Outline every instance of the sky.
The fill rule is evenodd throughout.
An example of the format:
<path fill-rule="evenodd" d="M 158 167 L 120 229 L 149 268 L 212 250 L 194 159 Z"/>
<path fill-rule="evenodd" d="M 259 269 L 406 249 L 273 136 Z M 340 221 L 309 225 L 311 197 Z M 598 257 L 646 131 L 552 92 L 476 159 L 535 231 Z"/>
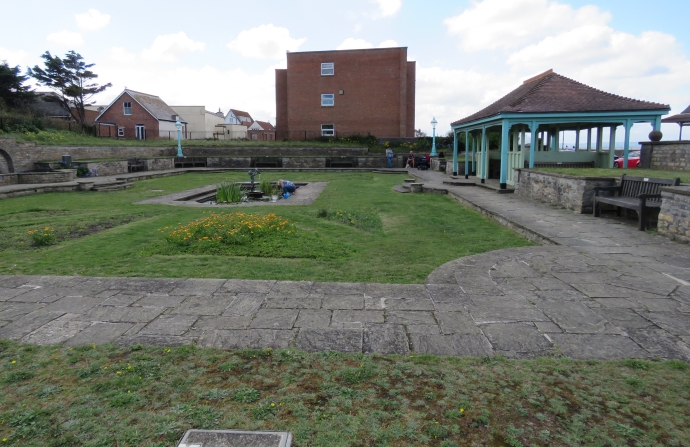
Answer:
<path fill-rule="evenodd" d="M 408 48 L 408 60 L 417 61 L 416 126 L 431 135 L 431 117 L 438 119 L 437 135 L 449 132 L 450 123 L 478 111 L 520 85 L 525 79 L 549 69 L 598 89 L 628 97 L 671 105 L 671 114 L 679 113 L 690 104 L 690 0 L 351 0 L 255 0 L 251 2 L 198 0 L 193 2 L 149 0 L 106 2 L 71 0 L 67 2 L 25 0 L 21 2 L 1 0 L 3 22 L 0 32 L 0 59 L 24 68 L 42 64 L 41 55 L 46 51 L 63 57 L 70 49 L 82 55 L 103 82 L 114 85 L 96 98 L 98 104 L 109 104 L 125 87 L 159 96 L 170 105 L 202 105 L 212 112 L 233 108 L 248 111 L 255 119 L 275 122 L 275 68 L 286 68 L 286 52 L 401 46 Z M 633 128 L 632 142 L 646 140 L 651 127 L 640 123 Z M 678 138 L 678 125 L 663 125 L 664 140 Z"/>

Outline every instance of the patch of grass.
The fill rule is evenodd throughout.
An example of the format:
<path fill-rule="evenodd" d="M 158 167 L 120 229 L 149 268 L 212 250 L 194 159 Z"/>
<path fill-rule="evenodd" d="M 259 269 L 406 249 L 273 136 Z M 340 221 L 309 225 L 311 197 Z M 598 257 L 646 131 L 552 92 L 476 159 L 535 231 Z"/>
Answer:
<path fill-rule="evenodd" d="M 110 346 L 67 348 L 55 346 L 27 346 L 0 340 L 0 374 L 3 391 L 0 395 L 0 439 L 3 445 L 39 446 L 106 445 L 153 447 L 172 445 L 190 428 L 214 429 L 228 427 L 249 430 L 291 430 L 295 446 L 406 445 L 456 446 L 463 445 L 509 446 L 660 445 L 686 445 L 690 434 L 690 414 L 686 411 L 690 395 L 690 369 L 678 366 L 685 363 L 648 361 L 643 369 L 629 363 L 554 359 L 484 361 L 480 359 L 427 356 L 423 362 L 418 357 L 260 350 L 225 351 L 184 347 L 171 348 L 149 347 L 125 348 Z M 544 411 L 520 411 L 534 407 L 531 402 L 539 402 Z M 419 406 L 423 398 L 434 394 L 433 402 Z M 644 392 L 630 382 L 644 384 Z"/>
<path fill-rule="evenodd" d="M 317 218 L 323 218 L 360 229 L 361 230 L 373 233 L 381 232 L 383 228 L 381 218 L 375 210 L 361 211 L 349 211 L 337 210 L 333 211 L 323 208 L 317 211 Z"/>
<path fill-rule="evenodd" d="M 291 181 L 328 182 L 328 186 L 310 206 L 242 206 L 243 213 L 265 216 L 279 209 L 281 216 L 295 224 L 297 237 L 287 242 L 279 239 L 259 240 L 227 250 L 189 247 L 172 247 L 163 241 L 158 228 L 175 228 L 206 216 L 204 208 L 160 205 L 137 205 L 136 202 L 157 196 L 223 182 L 246 181 L 246 173 L 196 173 L 139 181 L 130 189 L 110 192 L 88 192 L 50 193 L 3 200 L 0 215 L 0 274 L 10 274 L 226 278 L 395 283 L 422 283 L 435 268 L 456 258 L 497 249 L 530 245 L 527 240 L 445 196 L 428 194 L 408 195 L 392 192 L 392 186 L 401 183 L 404 176 L 369 173 L 295 173 Z M 351 225 L 316 217 L 319 209 L 334 210 L 363 210 L 370 215 L 378 231 L 363 231 Z M 57 244 L 45 247 L 33 247 L 27 233 L 29 229 L 54 227 Z"/>

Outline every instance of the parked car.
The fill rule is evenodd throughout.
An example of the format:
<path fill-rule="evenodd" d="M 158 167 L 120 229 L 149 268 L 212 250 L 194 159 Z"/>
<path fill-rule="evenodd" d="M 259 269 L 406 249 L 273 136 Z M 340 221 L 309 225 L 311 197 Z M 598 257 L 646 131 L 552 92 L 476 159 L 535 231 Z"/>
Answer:
<path fill-rule="evenodd" d="M 628 161 L 628 168 L 635 168 L 639 167 L 640 163 L 640 152 L 629 152 Z M 623 157 L 617 157 L 614 161 L 614 168 L 622 168 L 624 161 Z"/>

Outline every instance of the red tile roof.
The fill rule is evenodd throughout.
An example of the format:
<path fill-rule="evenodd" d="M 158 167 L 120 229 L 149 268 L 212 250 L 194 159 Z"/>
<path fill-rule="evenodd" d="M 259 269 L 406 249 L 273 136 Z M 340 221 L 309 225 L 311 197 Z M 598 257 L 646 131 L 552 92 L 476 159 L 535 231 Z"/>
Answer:
<path fill-rule="evenodd" d="M 653 110 L 666 110 L 671 109 L 668 105 L 632 99 L 602 91 L 578 82 L 548 70 L 541 74 L 527 80 L 520 86 L 497 101 L 476 113 L 460 120 L 453 122 L 452 125 L 462 124 L 504 113 L 536 113 L 622 111 Z"/>

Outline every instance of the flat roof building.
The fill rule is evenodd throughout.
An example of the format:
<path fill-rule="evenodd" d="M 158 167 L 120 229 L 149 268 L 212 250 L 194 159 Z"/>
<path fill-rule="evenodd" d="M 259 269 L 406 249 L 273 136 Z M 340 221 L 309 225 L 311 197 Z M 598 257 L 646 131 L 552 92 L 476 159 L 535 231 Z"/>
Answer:
<path fill-rule="evenodd" d="M 356 134 L 388 138 L 414 137 L 416 63 L 407 59 L 407 47 L 373 49 L 302 52 L 291 52 L 287 54 L 287 69 L 276 69 L 276 139 L 312 139 L 320 136 L 333 137 L 345 137 Z"/>

